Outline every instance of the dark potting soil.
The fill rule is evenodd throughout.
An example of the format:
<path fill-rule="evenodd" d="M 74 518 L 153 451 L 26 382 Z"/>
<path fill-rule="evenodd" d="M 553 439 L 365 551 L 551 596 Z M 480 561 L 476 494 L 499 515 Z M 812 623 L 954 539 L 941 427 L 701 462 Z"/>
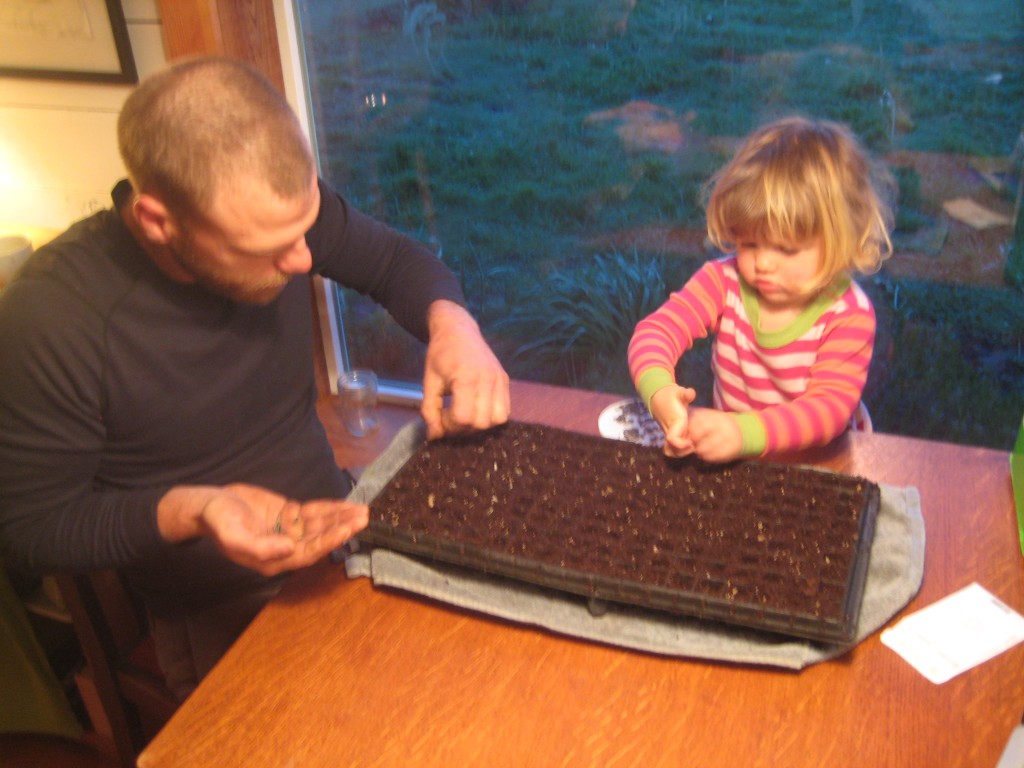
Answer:
<path fill-rule="evenodd" d="M 579 594 L 746 625 L 830 642 L 849 640 L 854 633 L 879 499 L 879 487 L 863 479 L 797 466 L 750 461 L 715 466 L 692 459 L 668 459 L 658 449 L 514 421 L 489 432 L 423 444 L 371 504 L 371 526 L 359 538 L 369 543 Z"/>

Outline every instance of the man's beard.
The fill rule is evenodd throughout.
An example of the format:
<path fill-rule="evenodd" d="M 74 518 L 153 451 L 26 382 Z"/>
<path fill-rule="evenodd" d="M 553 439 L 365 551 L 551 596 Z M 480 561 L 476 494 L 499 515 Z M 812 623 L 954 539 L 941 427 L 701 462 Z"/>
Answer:
<path fill-rule="evenodd" d="M 279 271 L 270 278 L 259 280 L 241 280 L 229 275 L 224 271 L 213 268 L 196 252 L 192 238 L 186 236 L 181 242 L 168 244 L 172 259 L 193 278 L 196 283 L 210 292 L 237 302 L 258 305 L 268 304 L 278 297 L 292 277 Z"/>

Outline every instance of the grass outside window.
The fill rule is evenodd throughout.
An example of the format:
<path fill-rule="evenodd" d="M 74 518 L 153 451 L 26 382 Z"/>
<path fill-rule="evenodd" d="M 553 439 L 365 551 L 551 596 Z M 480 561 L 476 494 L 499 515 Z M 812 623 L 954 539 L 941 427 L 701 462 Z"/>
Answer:
<path fill-rule="evenodd" d="M 318 149 L 324 173 L 355 205 L 429 244 L 458 274 L 486 335 L 514 377 L 632 394 L 624 354 L 633 325 L 712 254 L 705 248 L 699 186 L 728 158 L 738 138 L 768 119 L 794 112 L 849 124 L 892 178 L 897 204 L 896 254 L 878 275 L 861 281 L 879 313 L 879 335 L 865 398 L 877 430 L 1009 449 L 1024 408 L 1024 307 L 1013 222 L 1024 150 L 1024 12 L 1017 1 L 963 2 L 956 0 L 852 0 L 847 3 L 647 0 L 357 0 L 298 0 L 316 110 Z M 374 308 L 347 296 L 346 331 L 352 361 L 398 379 L 418 380 L 421 349 Z M 948 213 L 948 202 L 968 199 L 1003 222 L 983 228 Z M 709 393 L 708 352 L 703 347 L 685 360 L 686 381 Z"/>

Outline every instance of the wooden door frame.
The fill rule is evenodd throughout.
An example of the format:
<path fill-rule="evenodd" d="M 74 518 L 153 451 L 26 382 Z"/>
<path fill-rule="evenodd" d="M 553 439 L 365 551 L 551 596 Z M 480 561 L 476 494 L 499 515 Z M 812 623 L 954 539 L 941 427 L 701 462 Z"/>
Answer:
<path fill-rule="evenodd" d="M 273 0 L 157 0 L 168 61 L 186 56 L 204 54 L 221 54 L 244 60 L 258 69 L 284 92 L 282 69 Z"/>

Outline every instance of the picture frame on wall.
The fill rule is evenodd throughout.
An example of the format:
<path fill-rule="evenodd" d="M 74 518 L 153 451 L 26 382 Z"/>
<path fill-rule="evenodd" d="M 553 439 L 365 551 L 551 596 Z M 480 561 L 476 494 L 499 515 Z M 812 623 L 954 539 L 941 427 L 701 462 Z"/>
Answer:
<path fill-rule="evenodd" d="M 138 75 L 128 35 L 127 25 L 120 0 L 3 0 L 0 4 L 0 77 L 16 77 L 70 81 L 131 84 L 138 82 Z"/>

